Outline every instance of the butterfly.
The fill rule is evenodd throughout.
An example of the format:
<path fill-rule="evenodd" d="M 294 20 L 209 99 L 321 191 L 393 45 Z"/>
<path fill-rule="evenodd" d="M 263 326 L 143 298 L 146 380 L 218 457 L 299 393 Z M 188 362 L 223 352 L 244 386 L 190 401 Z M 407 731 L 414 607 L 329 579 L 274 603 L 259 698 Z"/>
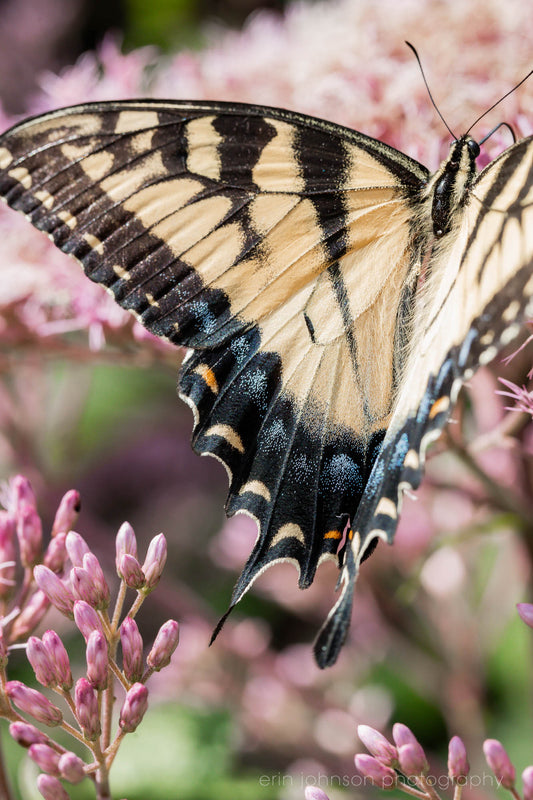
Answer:
<path fill-rule="evenodd" d="M 101 284 L 151 332 L 188 349 L 179 377 L 180 395 L 194 412 L 193 447 L 197 453 L 213 455 L 225 465 L 230 480 L 226 514 L 245 513 L 257 520 L 258 538 L 231 597 L 231 609 L 266 568 L 282 560 L 296 564 L 302 589 L 312 583 L 318 564 L 330 558 L 339 566 L 341 592 L 314 646 L 319 667 L 334 664 L 348 632 L 355 580 L 361 563 L 379 540 L 393 541 L 403 493 L 421 482 L 426 448 L 443 428 L 463 382 L 517 335 L 524 317 L 533 311 L 533 137 L 517 142 L 477 175 L 478 144 L 468 134 L 453 141 L 449 155 L 435 173 L 390 146 L 355 131 L 308 116 L 263 106 L 210 102 L 132 101 L 94 103 L 68 108 L 25 121 L 0 136 L 0 196 L 81 263 L 89 278 Z"/>

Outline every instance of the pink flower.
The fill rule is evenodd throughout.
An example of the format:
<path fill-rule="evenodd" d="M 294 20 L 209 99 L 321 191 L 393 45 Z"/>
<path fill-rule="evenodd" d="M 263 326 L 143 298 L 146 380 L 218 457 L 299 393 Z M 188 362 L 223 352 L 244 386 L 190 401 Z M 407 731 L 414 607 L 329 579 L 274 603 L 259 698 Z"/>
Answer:
<path fill-rule="evenodd" d="M 34 577 L 37 584 L 55 607 L 64 614 L 71 618 L 73 614 L 74 598 L 71 590 L 68 585 L 46 566 L 42 565 L 37 565 L 34 570 Z"/>
<path fill-rule="evenodd" d="M 160 629 L 149 653 L 147 657 L 147 665 L 155 671 L 159 671 L 169 664 L 171 657 L 179 642 L 179 624 L 174 620 L 168 620 Z"/>
<path fill-rule="evenodd" d="M 48 744 L 50 741 L 49 737 L 34 726 L 28 723 L 16 721 L 9 726 L 9 731 L 12 737 L 23 747 L 28 747 L 33 744 Z"/>
<path fill-rule="evenodd" d="M 97 630 L 93 630 L 88 638 L 86 651 L 87 671 L 87 677 L 92 686 L 97 690 L 102 690 L 107 687 L 108 679 L 108 644 L 103 634 Z"/>
<path fill-rule="evenodd" d="M 458 736 L 453 736 L 449 743 L 448 758 L 448 772 L 449 776 L 455 783 L 460 785 L 465 783 L 470 769 L 467 757 L 466 749 L 463 742 Z"/>
<path fill-rule="evenodd" d="M 34 508 L 30 506 L 24 505 L 19 509 L 17 517 L 17 534 L 19 542 L 20 556 L 23 566 L 28 567 L 34 566 L 40 559 L 42 551 L 42 524 L 39 516 Z"/>
<path fill-rule="evenodd" d="M 69 796 L 57 777 L 45 774 L 40 774 L 37 779 L 37 786 L 39 791 L 45 800 L 70 800 Z"/>
<path fill-rule="evenodd" d="M 96 630 L 103 634 L 103 628 L 102 623 L 98 614 L 89 604 L 81 600 L 79 600 L 74 603 L 74 619 L 79 629 L 87 642 L 92 632 Z"/>
<path fill-rule="evenodd" d="M 124 581 L 128 587 L 137 590 L 141 589 L 145 585 L 146 581 L 145 576 L 137 559 L 130 554 L 124 552 L 117 561 L 117 573 Z"/>
<path fill-rule="evenodd" d="M 38 721 L 48 726 L 55 726 L 60 724 L 63 718 L 61 711 L 55 706 L 43 695 L 39 692 L 26 686 L 19 681 L 9 681 L 6 685 L 6 692 L 11 702 L 23 712 L 28 714 Z"/>
<path fill-rule="evenodd" d="M 75 523 L 79 513 L 81 505 L 79 492 L 75 490 L 69 490 L 62 498 L 56 512 L 52 529 L 52 537 L 56 537 L 59 533 L 68 533 L 72 528 Z"/>
<path fill-rule="evenodd" d="M 397 763 L 398 757 L 397 748 L 393 745 L 379 732 L 370 726 L 364 725 L 358 725 L 357 732 L 360 739 L 372 755 L 387 766 L 392 766 Z"/>
<path fill-rule="evenodd" d="M 85 737 L 90 741 L 94 741 L 100 735 L 101 731 L 97 696 L 93 688 L 87 679 L 81 678 L 76 682 L 75 689 L 75 697 L 76 717 Z"/>
<path fill-rule="evenodd" d="M 119 724 L 122 730 L 126 733 L 132 732 L 137 728 L 145 714 L 148 706 L 148 690 L 143 684 L 135 683 L 127 693 L 120 714 Z"/>
<path fill-rule="evenodd" d="M 515 769 L 504 747 L 498 740 L 492 739 L 486 739 L 483 745 L 483 749 L 487 763 L 493 772 L 495 776 L 506 789 L 513 789 L 515 782 Z"/>
<path fill-rule="evenodd" d="M 90 553 L 90 549 L 84 538 L 74 531 L 69 531 L 66 537 L 65 543 L 67 552 L 71 562 L 74 567 L 83 567 L 83 559 L 86 554 Z"/>
<path fill-rule="evenodd" d="M 63 571 L 67 557 L 67 553 L 65 544 L 66 538 L 66 533 L 58 533 L 55 537 L 51 539 L 46 550 L 43 562 L 45 566 L 49 568 L 53 572 L 57 574 L 61 573 Z"/>
<path fill-rule="evenodd" d="M 59 758 L 58 763 L 58 767 L 61 777 L 73 784 L 77 784 L 83 780 L 85 776 L 84 762 L 74 752 L 65 752 Z"/>
<path fill-rule="evenodd" d="M 50 607 L 50 601 L 43 591 L 39 590 L 32 595 L 20 614 L 15 619 L 10 634 L 11 640 L 14 641 L 25 638 L 37 627 Z"/>
<path fill-rule="evenodd" d="M 523 795 L 523 800 L 533 800 L 533 766 L 527 766 L 522 773 Z"/>
<path fill-rule="evenodd" d="M 161 533 L 155 537 L 150 542 L 145 560 L 142 569 L 146 579 L 144 590 L 151 591 L 158 583 L 167 559 L 167 544 L 164 535 Z"/>
<path fill-rule="evenodd" d="M 391 768 L 383 764 L 372 756 L 364 754 L 357 754 L 355 757 L 355 765 L 362 775 L 369 780 L 374 785 L 384 789 L 390 789 L 394 788 L 397 782 L 397 776 L 395 771 Z"/>
<path fill-rule="evenodd" d="M 130 683 L 135 683 L 141 679 L 143 672 L 143 641 L 136 622 L 131 617 L 126 617 L 121 624 L 120 631 L 121 643 L 123 659 L 123 671 L 126 678 Z"/>
<path fill-rule="evenodd" d="M 39 743 L 30 745 L 29 750 L 29 755 L 32 759 L 39 767 L 43 771 L 51 775 L 59 776 L 60 772 L 59 767 L 59 755 L 56 750 L 55 750 L 47 744 Z"/>

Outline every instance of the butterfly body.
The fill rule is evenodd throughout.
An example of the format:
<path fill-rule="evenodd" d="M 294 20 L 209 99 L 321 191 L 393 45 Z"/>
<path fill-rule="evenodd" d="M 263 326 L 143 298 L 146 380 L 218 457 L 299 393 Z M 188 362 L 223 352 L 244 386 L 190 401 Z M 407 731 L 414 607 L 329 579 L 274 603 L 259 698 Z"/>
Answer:
<path fill-rule="evenodd" d="M 168 101 L 123 101 L 73 107 L 22 123 L 0 136 L 0 196 L 81 263 L 89 278 L 102 284 L 153 333 L 190 349 L 179 374 L 180 394 L 194 413 L 193 448 L 220 459 L 229 475 L 228 514 L 246 513 L 258 521 L 259 535 L 232 597 L 232 607 L 266 567 L 285 559 L 298 567 L 300 587 L 309 585 L 321 560 L 332 559 L 342 568 L 343 589 L 314 649 L 320 667 L 334 663 L 347 632 L 354 583 L 359 563 L 378 538 L 392 540 L 403 490 L 420 483 L 425 449 L 442 428 L 462 382 L 517 333 L 533 294 L 533 214 L 531 204 L 532 139 L 520 141 L 476 177 L 477 144 L 468 135 L 454 142 L 448 158 L 433 176 L 420 164 L 379 141 L 331 123 L 277 109 L 235 104 Z M 340 547 L 348 520 L 352 528 Z"/>

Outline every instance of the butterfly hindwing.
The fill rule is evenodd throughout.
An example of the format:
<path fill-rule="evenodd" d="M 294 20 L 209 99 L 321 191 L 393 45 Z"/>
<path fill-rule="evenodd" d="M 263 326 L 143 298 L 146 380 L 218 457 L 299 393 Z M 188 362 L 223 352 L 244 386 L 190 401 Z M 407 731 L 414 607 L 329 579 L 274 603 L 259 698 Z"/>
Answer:
<path fill-rule="evenodd" d="M 486 364 L 519 333 L 524 318 L 533 314 L 533 136 L 512 146 L 481 173 L 472 188 L 464 211 L 457 220 L 458 231 L 450 248 L 437 257 L 431 269 L 440 277 L 430 296 L 419 299 L 422 305 L 413 334 L 415 342 L 406 365 L 402 385 L 381 451 L 377 457 L 353 522 L 352 557 L 346 563 L 343 592 L 320 634 L 315 647 L 316 658 L 322 666 L 333 663 L 344 640 L 350 616 L 352 588 L 359 562 L 372 541 L 380 538 L 391 542 L 397 526 L 404 491 L 418 488 L 423 474 L 425 453 L 430 442 L 437 438 L 446 423 L 463 382 L 469 379 L 480 364 Z"/>

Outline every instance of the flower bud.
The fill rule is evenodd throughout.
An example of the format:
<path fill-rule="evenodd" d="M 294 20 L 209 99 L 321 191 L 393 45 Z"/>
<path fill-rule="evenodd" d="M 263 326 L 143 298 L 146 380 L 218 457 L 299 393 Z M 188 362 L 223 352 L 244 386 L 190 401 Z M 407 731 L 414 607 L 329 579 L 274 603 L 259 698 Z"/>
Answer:
<path fill-rule="evenodd" d="M 45 800 L 70 800 L 69 796 L 60 782 L 55 776 L 40 774 L 37 779 L 37 788 Z"/>
<path fill-rule="evenodd" d="M 164 535 L 161 533 L 151 540 L 142 569 L 146 579 L 144 591 L 148 592 L 154 589 L 160 579 L 167 557 L 167 544 Z"/>
<path fill-rule="evenodd" d="M 132 527 L 128 522 L 124 522 L 121 526 L 116 537 L 116 559 L 117 571 L 120 577 L 122 577 L 119 570 L 120 557 L 127 553 L 137 559 L 137 544 L 135 535 Z"/>
<path fill-rule="evenodd" d="M 61 777 L 73 784 L 77 784 L 85 778 L 84 761 L 71 751 L 61 754 L 58 763 L 59 770 Z"/>
<path fill-rule="evenodd" d="M 92 553 L 87 553 L 83 558 L 83 567 L 86 571 L 92 581 L 96 591 L 96 603 L 95 607 L 99 610 L 104 610 L 109 606 L 110 598 L 110 590 L 99 562 L 96 556 Z"/>
<path fill-rule="evenodd" d="M 27 657 L 35 673 L 36 679 L 44 686 L 49 688 L 57 685 L 55 670 L 50 657 L 48 650 L 41 640 L 34 636 L 31 636 L 27 643 L 26 651 Z"/>
<path fill-rule="evenodd" d="M 63 571 L 67 557 L 67 553 L 65 543 L 66 537 L 66 533 L 60 533 L 51 539 L 46 550 L 43 561 L 44 565 L 49 568 L 52 572 L 58 574 Z"/>
<path fill-rule="evenodd" d="M 412 731 L 405 725 L 401 723 L 394 723 L 392 731 L 394 740 L 397 747 L 407 744 L 419 744 L 419 743 Z"/>
<path fill-rule="evenodd" d="M 121 624 L 120 631 L 123 661 L 123 672 L 127 680 L 131 683 L 139 681 L 143 673 L 143 641 L 136 622 L 131 617 L 126 617 Z"/>
<path fill-rule="evenodd" d="M 516 607 L 517 607 L 518 613 L 521 618 L 528 626 L 533 628 L 533 604 L 525 603 L 518 603 Z"/>
<path fill-rule="evenodd" d="M 42 771 L 48 774 L 58 776 L 60 773 L 58 764 L 59 760 L 59 754 L 51 747 L 47 744 L 41 744 L 39 743 L 30 745 L 28 753 L 30 757 L 39 767 Z"/>
<path fill-rule="evenodd" d="M 29 723 L 17 721 L 10 724 L 9 729 L 10 734 L 15 741 L 20 745 L 24 747 L 29 747 L 34 744 L 49 744 L 50 740 L 45 734 Z"/>
<path fill-rule="evenodd" d="M 46 595 L 41 590 L 37 590 L 31 597 L 21 612 L 15 619 L 11 629 L 10 637 L 13 642 L 27 637 L 39 624 L 50 607 L 50 601 Z"/>
<path fill-rule="evenodd" d="M 17 553 L 15 544 L 16 530 L 16 521 L 13 515 L 5 511 L 0 510 L 0 599 L 7 599 L 12 594 L 15 584 L 15 577 Z"/>
<path fill-rule="evenodd" d="M 486 739 L 483 745 L 483 749 L 487 763 L 502 786 L 507 789 L 514 788 L 516 772 L 504 747 L 498 740 L 492 739 Z"/>
<path fill-rule="evenodd" d="M 159 671 L 170 663 L 170 659 L 178 644 L 179 640 L 179 624 L 174 620 L 168 620 L 160 629 L 149 653 L 147 657 L 147 665 L 155 671 Z"/>
<path fill-rule="evenodd" d="M 14 508 L 17 510 L 24 506 L 36 509 L 37 506 L 35 494 L 33 490 L 30 482 L 25 476 L 17 475 L 10 482 L 10 486 L 12 494 Z"/>
<path fill-rule="evenodd" d="M 417 741 L 412 743 L 401 745 L 398 749 L 398 759 L 401 772 L 408 777 L 414 777 L 422 775 L 428 770 L 429 766 L 423 749 Z"/>
<path fill-rule="evenodd" d="M 122 730 L 126 733 L 132 732 L 137 728 L 146 712 L 148 705 L 148 690 L 142 683 L 135 683 L 127 693 L 120 714 L 119 724 Z"/>
<path fill-rule="evenodd" d="M 71 562 L 74 567 L 83 567 L 83 557 L 90 552 L 90 548 L 83 537 L 74 531 L 68 531 L 65 542 L 67 552 Z"/>
<path fill-rule="evenodd" d="M 305 787 L 305 800 L 329 800 L 329 798 L 323 790 L 318 787 L 310 786 Z"/>
<path fill-rule="evenodd" d="M 129 554 L 125 553 L 117 561 L 117 573 L 121 579 L 123 579 L 128 587 L 137 590 L 141 589 L 145 585 L 146 579 L 139 563 L 135 557 Z"/>
<path fill-rule="evenodd" d="M 88 639 L 86 651 L 87 671 L 87 678 L 94 689 L 98 690 L 102 690 L 107 687 L 108 679 L 108 645 L 104 635 L 99 631 L 93 630 Z"/>
<path fill-rule="evenodd" d="M 396 747 L 391 743 L 379 732 L 370 726 L 364 725 L 359 725 L 357 731 L 359 738 L 373 756 L 386 766 L 392 766 L 398 762 L 398 755 Z"/>
<path fill-rule="evenodd" d="M 19 544 L 21 562 L 24 567 L 32 567 L 41 559 L 42 551 L 42 522 L 36 510 L 28 506 L 24 506 L 18 510 L 17 519 L 17 533 Z"/>
<path fill-rule="evenodd" d="M 91 633 L 95 630 L 103 634 L 104 633 L 102 623 L 98 614 L 88 603 L 79 600 L 74 603 L 74 619 L 77 626 L 87 642 Z"/>
<path fill-rule="evenodd" d="M 73 490 L 69 490 L 62 498 L 57 509 L 52 528 L 52 537 L 56 537 L 59 533 L 68 533 L 75 523 L 81 507 L 79 491 Z"/>
<path fill-rule="evenodd" d="M 70 577 L 73 594 L 76 600 L 80 600 L 85 602 L 93 608 L 97 608 L 99 597 L 96 587 L 89 574 L 83 567 L 75 567 L 71 570 Z"/>
<path fill-rule="evenodd" d="M 80 678 L 76 683 L 75 690 L 75 697 L 76 717 L 86 739 L 90 741 L 95 741 L 100 734 L 101 730 L 97 697 L 95 692 L 88 680 L 84 678 Z"/>
<path fill-rule="evenodd" d="M 357 754 L 355 757 L 355 765 L 364 778 L 367 778 L 376 786 L 383 789 L 391 789 L 395 787 L 397 782 L 397 774 L 393 769 L 383 764 L 372 756 L 365 754 Z"/>
<path fill-rule="evenodd" d="M 42 638 L 42 642 L 47 649 L 55 672 L 56 685 L 60 686 L 64 690 L 69 691 L 73 685 L 73 681 L 68 654 L 60 638 L 56 632 L 52 630 L 47 630 Z"/>
<path fill-rule="evenodd" d="M 72 619 L 73 612 L 74 598 L 70 587 L 53 572 L 47 567 L 43 565 L 37 565 L 34 570 L 34 577 L 38 586 L 46 595 L 55 607 L 62 613 Z"/>
<path fill-rule="evenodd" d="M 458 736 L 453 736 L 449 743 L 448 756 L 448 772 L 449 776 L 454 783 L 458 785 L 465 785 L 470 768 L 467 758 L 466 749 L 464 744 Z"/>
<path fill-rule="evenodd" d="M 59 725 L 62 721 L 63 717 L 60 709 L 55 706 L 43 695 L 39 691 L 29 688 L 19 681 L 9 681 L 6 685 L 6 693 L 13 704 L 21 711 L 28 714 L 38 721 L 48 726 L 54 726 Z"/>
<path fill-rule="evenodd" d="M 523 795 L 523 800 L 533 800 L 533 766 L 527 766 L 522 773 Z"/>

